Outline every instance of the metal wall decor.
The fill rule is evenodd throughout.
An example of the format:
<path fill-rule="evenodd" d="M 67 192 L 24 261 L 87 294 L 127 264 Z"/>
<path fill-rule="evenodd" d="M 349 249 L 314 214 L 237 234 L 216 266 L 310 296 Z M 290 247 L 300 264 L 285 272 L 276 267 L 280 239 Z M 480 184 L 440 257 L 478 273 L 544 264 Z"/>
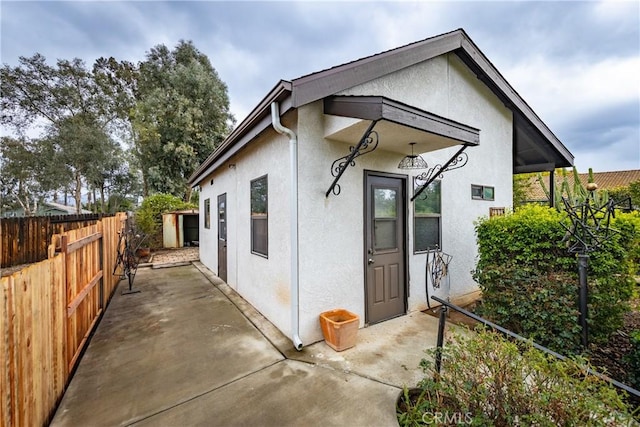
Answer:
<path fill-rule="evenodd" d="M 398 169 L 427 169 L 428 165 L 421 155 L 414 153 L 414 148 L 415 142 L 408 143 L 411 147 L 411 154 L 406 156 L 402 159 L 398 165 Z"/>
<path fill-rule="evenodd" d="M 375 119 L 370 125 L 357 145 L 349 147 L 350 153 L 347 155 L 337 159 L 332 163 L 331 172 L 334 179 L 331 185 L 324 196 L 327 198 L 332 191 L 334 195 L 339 195 L 341 190 L 340 185 L 337 183 L 348 166 L 355 166 L 355 159 L 360 156 L 374 151 L 378 145 L 378 133 L 372 130 L 377 122 Z"/>
<path fill-rule="evenodd" d="M 446 172 L 464 167 L 468 161 L 468 155 L 463 151 L 468 147 L 464 145 L 443 165 L 438 164 L 430 168 L 427 171 L 415 177 L 417 181 L 424 182 L 415 192 L 410 201 L 414 201 L 436 178 L 442 178 L 443 173 Z"/>
<path fill-rule="evenodd" d="M 450 288 L 449 265 L 452 259 L 452 256 L 443 252 L 438 247 L 436 250 L 427 253 L 426 272 L 426 279 L 425 284 L 428 308 L 431 310 L 429 292 L 429 282 L 430 282 L 434 290 L 440 288 L 443 280 L 446 276 L 448 285 L 447 292 L 448 294 L 450 292 Z"/>

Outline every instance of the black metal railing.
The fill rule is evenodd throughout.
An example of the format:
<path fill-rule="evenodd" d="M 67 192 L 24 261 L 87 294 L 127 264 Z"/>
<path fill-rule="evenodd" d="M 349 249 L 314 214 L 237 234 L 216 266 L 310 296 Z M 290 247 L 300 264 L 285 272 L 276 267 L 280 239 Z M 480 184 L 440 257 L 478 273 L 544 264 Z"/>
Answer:
<path fill-rule="evenodd" d="M 517 340 L 530 343 L 535 348 L 553 356 L 561 360 L 566 360 L 566 357 L 509 330 L 462 308 L 445 300 L 435 296 L 431 296 L 431 299 L 442 304 L 439 315 L 439 320 L 437 340 L 437 348 L 435 356 L 435 368 L 439 374 L 441 370 L 442 350 L 444 338 L 444 331 L 446 319 L 446 313 L 448 309 L 452 309 L 489 327 L 499 332 Z M 636 398 L 640 398 L 640 391 L 607 376 L 593 370 L 585 366 L 586 372 L 599 378 L 606 381 L 617 388 L 623 390 Z"/>

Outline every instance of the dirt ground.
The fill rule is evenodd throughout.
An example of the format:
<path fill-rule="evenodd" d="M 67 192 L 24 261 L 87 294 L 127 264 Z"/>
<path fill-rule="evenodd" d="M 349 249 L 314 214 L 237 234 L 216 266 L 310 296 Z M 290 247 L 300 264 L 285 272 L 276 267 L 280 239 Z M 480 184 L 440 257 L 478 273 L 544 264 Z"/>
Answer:
<path fill-rule="evenodd" d="M 632 301 L 632 310 L 625 315 L 623 327 L 617 331 L 609 338 L 608 342 L 598 346 L 594 345 L 590 348 L 589 357 L 592 364 L 602 371 L 604 370 L 606 374 L 615 379 L 624 383 L 628 383 L 627 379 L 630 367 L 625 360 L 626 356 L 630 353 L 631 349 L 630 335 L 634 331 L 640 330 L 640 296 Z"/>

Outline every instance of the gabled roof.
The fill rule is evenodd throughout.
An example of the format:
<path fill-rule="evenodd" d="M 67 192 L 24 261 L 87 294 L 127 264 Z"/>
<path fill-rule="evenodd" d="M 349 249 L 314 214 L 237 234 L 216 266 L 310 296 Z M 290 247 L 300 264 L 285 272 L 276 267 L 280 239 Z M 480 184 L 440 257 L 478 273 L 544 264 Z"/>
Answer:
<path fill-rule="evenodd" d="M 291 81 L 280 81 L 272 90 L 193 174 L 189 180 L 190 185 L 195 185 L 270 126 L 270 104 L 275 101 L 281 102 L 281 114 L 298 107 L 336 94 L 344 90 L 450 52 L 455 53 L 498 98 L 514 113 L 514 172 L 540 171 L 573 165 L 573 156 L 546 125 L 511 86 L 471 40 L 463 29 L 450 32 L 321 71 L 300 77 Z"/>
<path fill-rule="evenodd" d="M 625 187 L 634 182 L 640 181 L 640 169 L 635 170 L 600 172 L 593 173 L 593 181 L 597 184 L 599 189 L 604 189 L 609 190 L 621 187 Z M 547 198 L 536 176 L 532 176 L 527 182 L 526 197 L 526 201 L 547 201 Z M 589 173 L 578 173 L 581 184 L 585 187 L 588 182 L 589 178 Z M 565 178 L 558 174 L 555 174 L 556 189 L 560 188 L 560 184 Z M 574 183 L 574 178 L 573 173 L 567 173 L 568 184 L 572 187 Z M 546 187 L 549 188 L 549 174 L 544 174 L 542 179 Z"/>
<path fill-rule="evenodd" d="M 49 201 L 41 202 L 41 206 L 47 206 L 55 210 L 61 211 L 72 215 L 77 213 L 75 206 L 69 206 L 62 204 L 54 202 Z M 81 209 L 81 214 L 88 214 L 93 213 L 91 210 Z"/>

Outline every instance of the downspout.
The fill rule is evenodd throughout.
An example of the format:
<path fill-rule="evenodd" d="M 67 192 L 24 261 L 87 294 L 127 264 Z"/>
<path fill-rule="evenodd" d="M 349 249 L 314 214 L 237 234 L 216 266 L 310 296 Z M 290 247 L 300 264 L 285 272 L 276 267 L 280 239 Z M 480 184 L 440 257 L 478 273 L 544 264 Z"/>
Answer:
<path fill-rule="evenodd" d="M 292 333 L 291 339 L 297 351 L 302 350 L 303 344 L 299 336 L 299 286 L 298 225 L 298 168 L 297 135 L 290 129 L 284 127 L 280 121 L 280 116 L 279 105 L 276 101 L 271 104 L 271 115 L 273 128 L 279 133 L 289 137 L 290 171 L 290 235 L 291 258 L 290 260 L 291 270 L 291 323 Z"/>

